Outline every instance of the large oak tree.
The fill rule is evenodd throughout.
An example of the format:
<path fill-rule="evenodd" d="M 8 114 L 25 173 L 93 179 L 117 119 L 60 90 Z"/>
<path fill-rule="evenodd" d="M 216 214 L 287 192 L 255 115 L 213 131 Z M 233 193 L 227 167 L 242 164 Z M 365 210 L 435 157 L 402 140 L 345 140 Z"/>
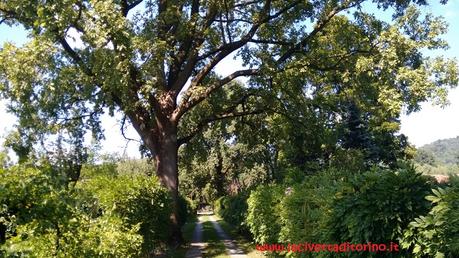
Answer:
<path fill-rule="evenodd" d="M 0 54 L 0 92 L 10 100 L 9 110 L 18 115 L 20 136 L 24 139 L 65 130 L 70 133 L 91 128 L 96 135 L 101 135 L 99 117 L 108 109 L 110 113 L 122 112 L 138 133 L 144 145 L 156 160 L 157 175 L 172 194 L 175 204 L 178 199 L 178 148 L 187 142 L 213 121 L 262 113 L 271 101 L 285 97 L 281 88 L 289 87 L 310 97 L 321 98 L 335 94 L 344 94 L 358 98 L 361 94 L 369 96 L 379 105 L 381 115 L 399 113 L 403 106 L 416 111 L 419 102 L 435 97 L 444 99 L 444 87 L 457 81 L 457 64 L 441 58 L 429 59 L 422 55 L 421 49 L 445 48 L 446 44 L 439 37 L 446 29 L 444 22 L 431 16 L 423 17 L 412 5 L 426 5 L 425 0 L 376 0 L 370 1 L 382 11 L 391 9 L 394 23 L 384 23 L 362 9 L 363 0 L 147 0 L 1 0 L 0 5 L 0 21 L 9 25 L 22 24 L 30 33 L 30 41 L 22 46 L 4 45 Z M 245 76 L 251 79 L 238 94 L 212 105 L 212 112 L 194 113 L 217 92 L 235 85 L 234 79 Z M 245 68 L 232 70 L 225 76 L 216 75 L 215 68 L 222 60 L 236 53 L 244 62 Z M 182 239 L 174 211 L 172 240 L 177 243 Z"/>

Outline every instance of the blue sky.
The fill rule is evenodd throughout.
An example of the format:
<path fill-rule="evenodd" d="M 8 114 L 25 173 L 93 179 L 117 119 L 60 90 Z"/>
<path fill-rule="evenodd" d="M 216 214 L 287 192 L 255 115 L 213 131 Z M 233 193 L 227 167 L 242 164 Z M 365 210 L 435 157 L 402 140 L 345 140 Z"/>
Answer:
<path fill-rule="evenodd" d="M 431 105 L 431 103 L 422 103 L 422 111 L 408 115 L 403 115 L 401 122 L 401 133 L 406 134 L 413 145 L 420 146 L 441 139 L 459 136 L 459 87 L 450 91 L 449 97 L 450 105 L 443 109 L 439 107 Z M 432 5 L 422 8 L 427 12 L 431 12 L 436 15 L 443 16 L 449 24 L 449 31 L 444 37 L 451 47 L 448 50 L 440 53 L 438 52 L 430 53 L 433 55 L 442 55 L 446 57 L 454 57 L 459 59 L 459 0 L 449 0 L 448 5 L 441 5 L 430 1 Z M 109 153 L 117 152 L 121 154 L 125 153 L 132 157 L 133 156 L 138 157 L 138 145 L 134 142 L 126 143 L 120 132 L 119 123 L 121 116 L 110 117 L 105 115 L 102 120 L 103 128 L 105 129 L 106 139 L 102 144 L 102 151 Z M 0 27 L 0 46 L 6 41 L 10 41 L 18 44 L 22 44 L 27 41 L 27 32 L 21 27 L 15 27 L 11 28 L 3 24 Z M 5 102 L 0 100 L 0 143 L 2 142 L 1 137 L 5 136 L 15 122 L 15 117 L 10 114 L 6 113 Z M 235 69 L 235 66 L 241 66 L 240 62 L 230 57 L 223 61 L 215 70 L 219 73 L 224 74 Z M 128 132 L 128 136 L 132 138 L 139 138 L 131 128 Z"/>
<path fill-rule="evenodd" d="M 423 103 L 421 111 L 413 114 L 402 116 L 402 123 L 401 132 L 405 134 L 409 137 L 409 141 L 417 146 L 423 145 L 439 139 L 451 138 L 459 136 L 459 87 L 450 91 L 449 98 L 450 105 L 443 109 L 430 103 Z M 449 24 L 449 29 L 444 38 L 451 46 L 448 50 L 441 53 L 436 52 L 433 54 L 440 54 L 446 57 L 459 59 L 459 0 L 450 0 L 447 5 L 434 5 L 430 7 L 425 7 L 426 11 L 430 11 L 436 15 L 442 15 Z"/>

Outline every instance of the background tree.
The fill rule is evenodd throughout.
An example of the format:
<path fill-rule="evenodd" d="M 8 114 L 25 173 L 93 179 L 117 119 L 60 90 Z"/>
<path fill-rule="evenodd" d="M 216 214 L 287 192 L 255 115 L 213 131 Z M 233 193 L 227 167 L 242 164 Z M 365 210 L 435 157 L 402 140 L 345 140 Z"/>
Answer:
<path fill-rule="evenodd" d="M 363 0 L 347 1 L 257 0 L 253 1 L 147 0 L 97 0 L 34 1 L 14 0 L 0 2 L 0 21 L 9 24 L 21 24 L 30 31 L 30 42 L 21 47 L 5 44 L 0 54 L 0 77 L 3 96 L 11 100 L 9 109 L 19 116 L 20 138 L 35 137 L 65 129 L 70 132 L 79 128 L 91 129 L 97 137 L 101 138 L 100 115 L 108 108 L 110 114 L 119 111 L 123 113 L 141 137 L 142 141 L 156 161 L 156 172 L 164 185 L 171 191 L 174 202 L 172 243 L 181 241 L 177 217 L 178 203 L 178 148 L 209 123 L 224 118 L 237 117 L 263 112 L 264 106 L 255 105 L 263 99 L 248 89 L 267 90 L 274 97 L 285 88 L 291 88 L 318 98 L 339 94 L 372 96 L 382 107 L 378 119 L 396 116 L 405 104 L 410 112 L 419 108 L 418 102 L 435 97 L 445 98 L 444 87 L 457 81 L 455 63 L 440 58 L 432 60 L 423 57 L 420 50 L 442 48 L 447 45 L 439 37 L 447 27 L 442 21 L 430 16 L 423 17 L 410 3 L 425 5 L 425 0 L 403 1 L 373 0 L 380 9 L 395 8 L 394 25 L 387 24 L 364 12 L 361 8 Z M 235 79 L 243 76 L 251 77 L 244 96 L 223 99 L 215 113 L 198 116 L 199 121 L 191 125 L 184 125 L 185 117 L 197 106 L 204 105 L 209 97 L 224 86 L 232 87 Z M 234 52 L 243 59 L 245 67 L 224 76 L 214 74 L 215 66 Z M 194 127 L 189 134 L 179 138 L 179 128 Z M 144 7 L 133 15 L 131 11 L 142 3 Z M 71 37 L 76 38 L 82 44 L 71 44 Z M 352 11 L 353 17 L 338 14 Z"/>
<path fill-rule="evenodd" d="M 426 164 L 433 166 L 437 163 L 435 156 L 430 152 L 422 149 L 418 149 L 414 158 L 415 161 L 421 165 Z"/>

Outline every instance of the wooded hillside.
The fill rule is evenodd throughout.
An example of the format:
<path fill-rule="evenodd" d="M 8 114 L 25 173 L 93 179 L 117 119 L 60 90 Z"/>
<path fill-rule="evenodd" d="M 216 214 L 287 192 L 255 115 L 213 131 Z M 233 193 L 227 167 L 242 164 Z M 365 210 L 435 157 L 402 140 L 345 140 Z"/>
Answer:
<path fill-rule="evenodd" d="M 425 152 L 432 155 L 439 164 L 455 164 L 459 163 L 459 136 L 454 138 L 438 140 L 432 143 L 423 146 L 418 149 L 422 152 Z"/>

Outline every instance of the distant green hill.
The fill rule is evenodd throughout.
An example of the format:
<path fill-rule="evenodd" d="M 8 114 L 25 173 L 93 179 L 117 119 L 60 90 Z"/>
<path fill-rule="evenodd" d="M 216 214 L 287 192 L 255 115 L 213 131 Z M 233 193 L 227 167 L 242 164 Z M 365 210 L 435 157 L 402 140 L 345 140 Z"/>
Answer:
<path fill-rule="evenodd" d="M 454 138 L 438 140 L 432 143 L 423 146 L 418 148 L 418 153 L 416 157 L 416 161 L 422 163 L 428 163 L 433 162 L 439 165 L 448 165 L 459 164 L 459 136 Z M 433 158 L 435 160 L 430 160 Z"/>

